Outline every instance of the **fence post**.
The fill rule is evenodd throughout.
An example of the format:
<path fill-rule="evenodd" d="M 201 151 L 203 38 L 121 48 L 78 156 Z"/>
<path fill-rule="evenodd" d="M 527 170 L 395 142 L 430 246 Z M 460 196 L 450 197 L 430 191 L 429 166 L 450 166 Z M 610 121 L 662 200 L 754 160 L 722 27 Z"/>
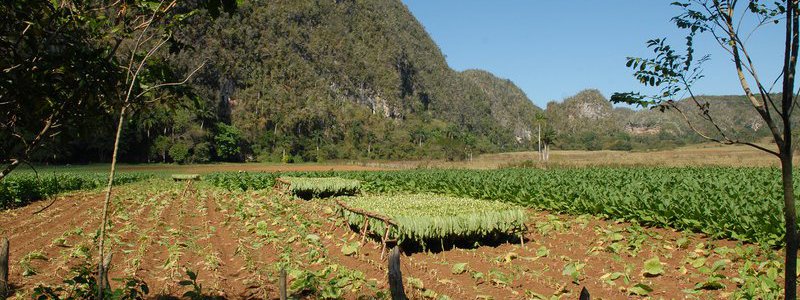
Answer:
<path fill-rule="evenodd" d="M 9 241 L 5 236 L 0 241 L 0 299 L 6 299 L 6 297 L 10 291 L 10 285 L 8 281 L 9 273 L 9 258 L 10 248 Z"/>
<path fill-rule="evenodd" d="M 279 286 L 280 300 L 286 300 L 287 298 L 287 278 L 285 269 L 281 269 L 280 273 Z"/>
<path fill-rule="evenodd" d="M 389 255 L 388 260 L 388 279 L 391 295 L 392 300 L 407 300 L 404 290 L 402 276 L 400 268 L 400 255 L 399 246 L 395 245 L 392 249 Z"/>
<path fill-rule="evenodd" d="M 590 300 L 590 295 L 586 287 L 583 287 L 580 294 L 579 299 L 580 300 Z"/>

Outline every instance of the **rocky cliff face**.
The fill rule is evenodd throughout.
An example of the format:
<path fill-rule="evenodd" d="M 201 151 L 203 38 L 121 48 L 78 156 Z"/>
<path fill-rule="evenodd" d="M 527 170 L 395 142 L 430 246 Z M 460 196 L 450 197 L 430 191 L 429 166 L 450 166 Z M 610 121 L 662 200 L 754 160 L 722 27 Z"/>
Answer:
<path fill-rule="evenodd" d="M 453 137 L 469 144 L 473 138 L 488 151 L 513 147 L 530 138 L 532 120 L 539 109 L 510 81 L 499 79 L 484 71 L 457 72 L 448 67 L 443 54 L 421 25 L 400 0 L 367 0 L 363 1 L 244 1 L 235 14 L 192 26 L 178 38 L 188 45 L 205 45 L 185 54 L 188 65 L 200 58 L 209 59 L 209 65 L 196 78 L 206 99 L 219 99 L 217 92 L 224 89 L 238 105 L 207 105 L 221 108 L 220 116 L 230 116 L 230 123 L 243 129 L 250 142 L 269 140 L 262 132 L 272 132 L 277 136 L 293 135 L 302 140 L 328 138 L 327 144 L 347 141 L 357 148 L 371 148 L 369 138 L 393 139 L 393 144 L 408 140 L 420 145 L 435 137 L 449 146 Z M 367 126 L 366 133 L 346 132 L 354 126 Z M 390 137 L 383 133 L 389 127 L 404 133 Z M 295 146 L 299 151 L 316 145 L 304 141 Z M 261 147 L 274 148 L 279 146 L 275 141 Z"/>
<path fill-rule="evenodd" d="M 490 104 L 491 115 L 501 126 L 513 130 L 514 137 L 519 142 L 529 141 L 532 140 L 532 132 L 537 113 L 543 113 L 542 109 L 534 105 L 524 92 L 511 81 L 507 79 L 502 79 L 495 76 L 489 72 L 481 70 L 466 70 L 460 74 L 468 79 L 477 86 L 484 93 L 485 93 Z"/>

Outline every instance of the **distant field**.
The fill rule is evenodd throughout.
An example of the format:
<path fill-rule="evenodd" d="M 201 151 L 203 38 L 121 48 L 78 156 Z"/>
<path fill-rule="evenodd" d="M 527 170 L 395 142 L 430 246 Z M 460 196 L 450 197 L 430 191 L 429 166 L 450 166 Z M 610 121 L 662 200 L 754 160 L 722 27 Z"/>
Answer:
<path fill-rule="evenodd" d="M 233 172 L 237 171 L 258 172 L 289 172 L 312 171 L 358 171 L 381 170 L 386 169 L 378 166 L 366 166 L 353 163 L 343 162 L 337 162 L 333 163 L 313 163 L 291 164 L 269 163 L 227 163 L 183 165 L 177 164 L 118 164 L 118 172 L 123 173 L 129 172 L 146 173 L 168 176 L 174 173 L 189 173 L 204 174 L 214 172 Z M 41 174 L 82 173 L 107 173 L 111 164 L 89 164 L 87 165 L 63 165 L 55 166 L 51 165 L 43 166 L 36 166 L 36 172 Z M 13 173 L 33 173 L 33 169 L 26 167 L 20 167 Z"/>
<path fill-rule="evenodd" d="M 578 167 L 595 166 L 672 166 L 676 167 L 689 166 L 719 166 L 752 167 L 779 166 L 777 158 L 748 146 L 728 146 L 713 144 L 701 144 L 669 150 L 638 152 L 604 150 L 598 151 L 564 150 L 551 150 L 548 166 Z M 538 154 L 534 151 L 529 152 L 515 152 L 478 155 L 472 161 L 454 162 L 448 162 L 437 160 L 423 160 L 366 164 L 370 166 L 389 168 L 449 168 L 492 169 L 519 165 L 534 166 L 546 166 L 538 161 Z"/>
<path fill-rule="evenodd" d="M 357 171 L 426 168 L 446 168 L 491 169 L 519 166 L 546 166 L 538 161 L 538 153 L 533 152 L 514 152 L 478 155 L 471 161 L 450 162 L 441 160 L 373 161 L 335 161 L 320 163 L 285 164 L 277 163 L 225 163 L 182 165 L 176 164 L 121 164 L 119 168 L 120 172 L 141 172 L 168 175 L 174 173 L 194 173 L 203 174 L 215 172 L 245 171 L 252 172 L 336 171 Z M 555 167 L 622 166 L 719 166 L 752 167 L 778 166 L 777 158 L 747 146 L 725 146 L 713 144 L 701 144 L 668 150 L 641 152 L 615 151 L 607 150 L 597 151 L 551 150 L 550 161 L 545 165 Z M 43 173 L 88 173 L 107 172 L 109 164 L 90 164 L 84 165 L 50 166 L 37 166 L 36 171 Z M 17 172 L 22 173 L 33 172 L 29 167 L 20 167 Z"/>

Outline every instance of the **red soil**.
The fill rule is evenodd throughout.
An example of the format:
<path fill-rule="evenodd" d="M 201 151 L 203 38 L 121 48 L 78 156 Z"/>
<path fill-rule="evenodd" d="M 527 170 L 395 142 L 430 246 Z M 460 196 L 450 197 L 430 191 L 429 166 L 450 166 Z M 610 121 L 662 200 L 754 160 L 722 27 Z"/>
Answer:
<path fill-rule="evenodd" d="M 277 298 L 276 264 L 280 262 L 280 249 L 289 249 L 298 261 L 313 247 L 291 239 L 301 227 L 320 237 L 326 265 L 335 263 L 349 269 L 363 272 L 367 280 L 376 280 L 378 289 L 386 289 L 386 260 L 381 260 L 380 245 L 372 240 L 361 246 L 357 255 L 346 255 L 340 250 L 343 243 L 361 240 L 359 235 L 346 226 L 335 226 L 336 216 L 329 214 L 332 202 L 320 200 L 307 201 L 276 197 L 259 193 L 228 194 L 202 186 L 183 194 L 183 183 L 161 184 L 164 188 L 148 187 L 153 181 L 120 187 L 111 216 L 110 238 L 115 257 L 111 277 L 135 276 L 147 281 L 153 294 L 180 295 L 187 289 L 176 283 L 185 278 L 184 267 L 197 271 L 206 293 L 227 298 Z M 615 223 L 594 218 L 556 215 L 531 210 L 524 247 L 516 241 L 470 249 L 450 249 L 436 253 L 413 253 L 401 259 L 403 276 L 420 279 L 425 289 L 455 299 L 528 299 L 532 292 L 544 295 L 567 294 L 566 298 L 576 298 L 582 287 L 586 287 L 595 299 L 614 299 L 635 298 L 625 288 L 644 282 L 655 290 L 649 296 L 657 298 L 683 298 L 705 277 L 684 261 L 692 253 L 709 251 L 707 266 L 717 260 L 730 257 L 713 253 L 714 248 L 738 246 L 734 241 L 712 241 L 700 235 L 655 228 L 644 228 L 627 231 L 628 223 Z M 11 242 L 10 280 L 20 298 L 28 298 L 38 284 L 58 284 L 70 274 L 69 268 L 88 258 L 75 253 L 81 246 L 88 247 L 91 257 L 98 255 L 92 235 L 99 224 L 102 194 L 78 192 L 59 197 L 52 206 L 37 214 L 33 214 L 50 202 L 44 201 L 0 213 L 0 236 L 7 236 Z M 264 221 L 279 235 L 276 243 L 261 245 L 262 238 L 252 231 L 254 221 Z M 643 262 L 657 256 L 664 266 L 664 275 L 646 278 L 642 273 Z M 737 285 L 726 278 L 724 290 L 702 291 L 701 298 L 727 298 Z M 29 260 L 37 275 L 23 276 L 22 258 L 39 250 L 47 260 Z M 572 277 L 561 273 L 569 262 L 585 263 L 575 283 Z M 627 284 L 621 278 L 610 284 L 601 277 L 612 272 L 627 272 L 630 280 Z M 606 250 L 613 241 L 635 246 L 633 251 L 624 250 L 616 254 Z M 721 273 L 734 278 L 742 262 L 733 259 Z M 411 286 L 406 279 L 406 292 L 414 299 L 423 299 L 423 290 Z M 243 205 L 252 207 L 257 216 L 248 218 L 236 210 Z M 451 268 L 458 263 L 467 263 L 466 272 L 454 275 Z M 685 248 L 679 249 L 676 241 L 684 236 L 690 240 Z M 611 240 L 605 230 L 618 232 L 622 235 Z M 348 292 L 345 298 L 356 298 L 360 292 Z M 309 263 L 307 268 L 318 269 L 326 266 Z M 537 255 L 538 249 L 547 249 L 547 256 Z M 637 249 L 633 242 L 639 238 L 643 240 Z M 60 237 L 65 238 L 63 243 L 54 242 Z M 79 227 L 84 234 L 74 233 Z"/>

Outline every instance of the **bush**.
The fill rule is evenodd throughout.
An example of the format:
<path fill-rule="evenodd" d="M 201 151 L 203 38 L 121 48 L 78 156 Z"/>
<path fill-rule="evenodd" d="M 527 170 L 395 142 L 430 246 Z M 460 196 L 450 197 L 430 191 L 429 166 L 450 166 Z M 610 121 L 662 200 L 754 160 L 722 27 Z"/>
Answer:
<path fill-rule="evenodd" d="M 217 133 L 214 137 L 214 140 L 217 156 L 222 159 L 228 161 L 237 161 L 241 160 L 241 149 L 240 144 L 242 140 L 241 134 L 238 129 L 233 126 L 222 123 L 217 123 Z"/>
<path fill-rule="evenodd" d="M 203 163 L 207 162 L 211 160 L 211 151 L 209 143 L 203 142 L 196 145 L 193 149 L 192 162 L 199 163 Z"/>
<path fill-rule="evenodd" d="M 175 162 L 182 163 L 186 162 L 189 157 L 189 153 L 191 146 L 188 142 L 184 141 L 178 141 L 170 147 L 169 151 L 169 155 Z"/>
<path fill-rule="evenodd" d="M 66 175 L 46 175 L 38 177 L 32 174 L 14 174 L 0 181 L 0 209 L 5 209 L 22 206 L 34 201 L 42 199 L 52 195 L 68 191 L 91 189 L 102 187 L 107 183 L 108 175 L 104 173 L 94 173 L 96 174 Z M 135 173 L 124 173 L 115 175 L 114 184 L 123 184 L 143 180 L 150 177 L 150 175 Z"/>

